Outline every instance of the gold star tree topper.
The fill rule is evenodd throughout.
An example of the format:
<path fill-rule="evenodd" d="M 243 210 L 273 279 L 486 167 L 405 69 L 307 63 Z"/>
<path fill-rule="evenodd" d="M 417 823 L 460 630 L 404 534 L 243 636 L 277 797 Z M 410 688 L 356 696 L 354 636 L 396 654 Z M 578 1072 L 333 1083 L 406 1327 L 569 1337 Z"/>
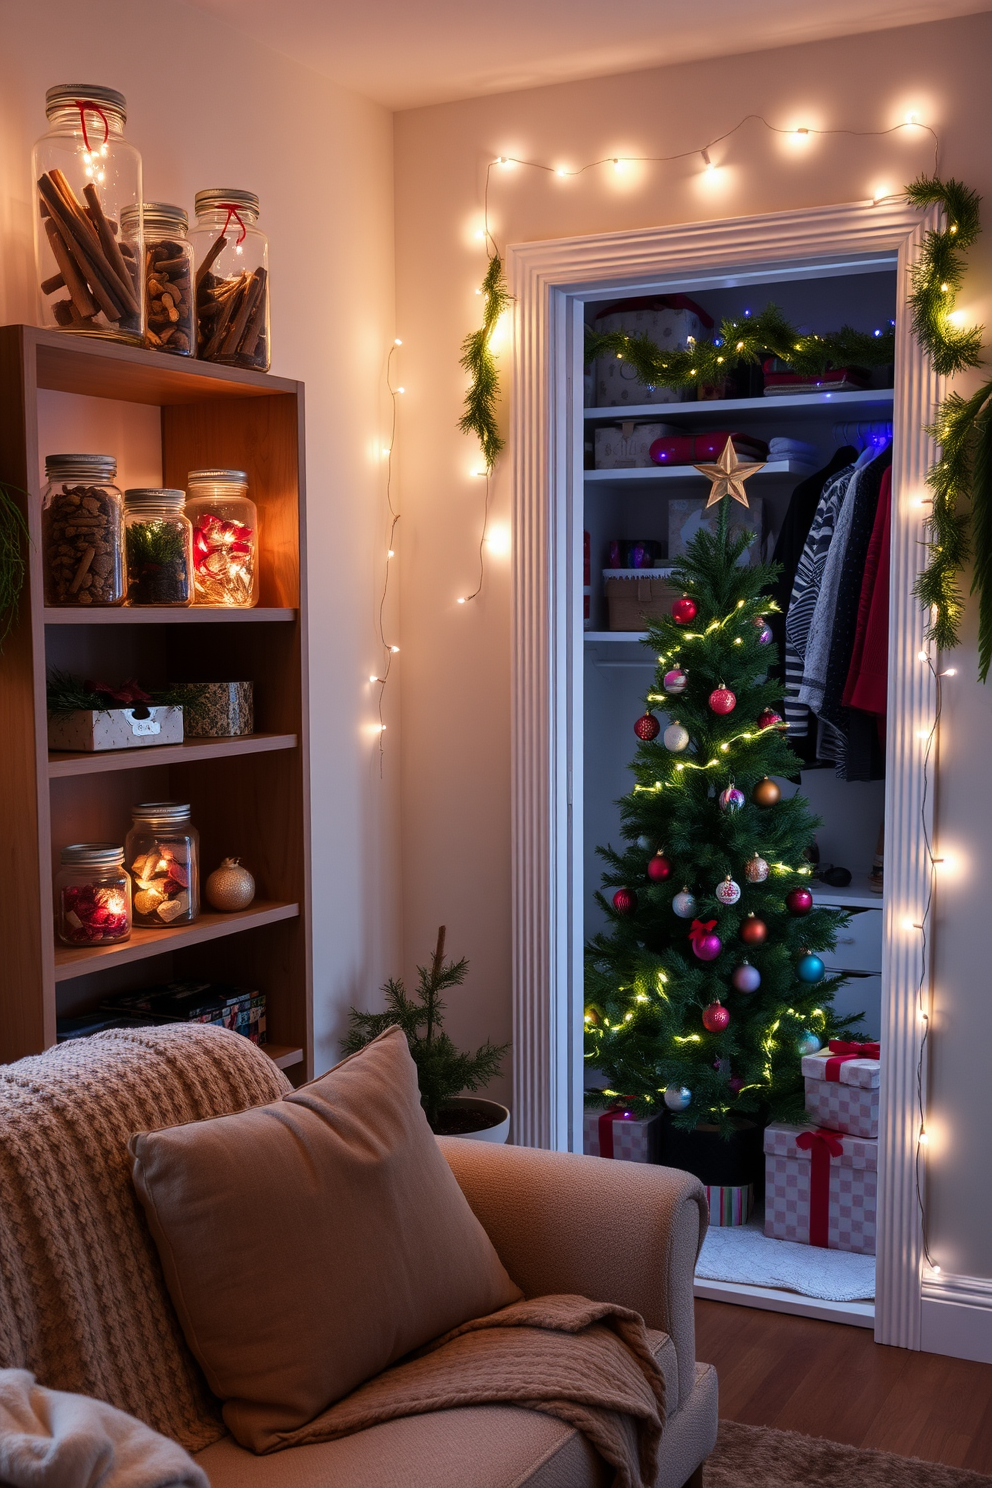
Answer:
<path fill-rule="evenodd" d="M 737 460 L 732 441 L 729 437 L 717 462 L 695 465 L 695 469 L 709 478 L 712 484 L 707 505 L 707 509 L 729 495 L 745 507 L 749 506 L 743 482 L 764 467 L 764 462 L 744 463 Z"/>

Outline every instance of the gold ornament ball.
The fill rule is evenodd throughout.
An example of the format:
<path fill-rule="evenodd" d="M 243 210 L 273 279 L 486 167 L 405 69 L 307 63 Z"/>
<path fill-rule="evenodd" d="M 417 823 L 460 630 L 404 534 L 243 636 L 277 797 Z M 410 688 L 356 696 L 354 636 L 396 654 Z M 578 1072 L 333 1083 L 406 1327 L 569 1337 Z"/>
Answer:
<path fill-rule="evenodd" d="M 752 795 L 753 801 L 760 807 L 770 807 L 777 803 L 781 797 L 780 787 L 769 777 L 765 777 L 755 785 Z"/>
<path fill-rule="evenodd" d="M 223 912 L 232 912 L 247 908 L 255 897 L 255 880 L 249 871 L 241 865 L 239 858 L 224 858 L 217 869 L 210 874 L 204 886 L 205 897 L 213 909 Z"/>

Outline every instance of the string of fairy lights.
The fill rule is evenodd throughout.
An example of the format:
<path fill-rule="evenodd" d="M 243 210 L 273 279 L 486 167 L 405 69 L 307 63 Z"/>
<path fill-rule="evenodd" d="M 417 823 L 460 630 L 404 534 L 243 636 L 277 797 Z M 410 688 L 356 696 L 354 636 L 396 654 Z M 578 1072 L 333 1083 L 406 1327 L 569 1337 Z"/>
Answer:
<path fill-rule="evenodd" d="M 456 599 L 462 607 L 483 593 L 494 472 L 506 441 L 499 424 L 500 379 L 493 342 L 497 327 L 513 302 L 503 274 L 502 255 L 493 230 L 490 211 L 494 176 L 520 168 L 541 173 L 551 179 L 575 179 L 603 169 L 622 173 L 633 165 L 658 166 L 698 157 L 704 174 L 716 171 L 722 162 L 714 158 L 720 147 L 753 122 L 776 136 L 790 137 L 800 145 L 814 137 L 886 138 L 909 130 L 931 141 L 934 179 L 917 184 L 916 205 L 924 204 L 919 187 L 931 188 L 930 198 L 948 207 L 938 176 L 941 143 L 935 130 L 910 111 L 903 120 L 885 129 L 820 128 L 809 125 L 777 126 L 759 113 L 749 113 L 730 129 L 699 146 L 665 155 L 607 155 L 573 168 L 501 154 L 487 164 L 483 194 L 483 225 L 475 238 L 484 242 L 490 263 L 480 290 L 484 305 L 483 325 L 463 341 L 461 363 L 469 378 L 460 429 L 478 438 L 484 467 L 475 473 L 485 479 L 484 511 L 479 547 L 479 578 L 472 592 Z M 941 1271 L 930 1255 L 926 1189 L 926 1175 L 929 1138 L 926 1060 L 934 1012 L 929 956 L 937 867 L 944 859 L 935 855 L 926 816 L 930 792 L 930 770 L 940 728 L 943 678 L 955 675 L 955 668 L 942 668 L 934 633 L 937 617 L 933 615 L 921 655 L 935 682 L 935 705 L 931 723 L 919 731 L 924 745 L 921 830 L 928 872 L 928 888 L 919 920 L 911 923 L 920 936 L 920 974 L 917 997 L 920 1028 L 916 1080 L 919 1121 L 916 1145 L 916 1190 L 926 1263 L 935 1275 Z M 913 301 L 914 328 L 938 372 L 977 364 L 956 354 L 962 339 L 976 338 L 976 331 L 962 332 L 953 297 L 961 278 L 948 273 L 948 281 L 935 286 L 942 298 L 940 311 L 922 326 L 919 311 L 920 287 L 916 284 Z M 384 616 L 398 515 L 391 494 L 392 465 L 397 421 L 397 396 L 405 389 L 393 387 L 390 376 L 396 341 L 387 358 L 387 382 L 393 410 L 387 460 L 386 498 L 389 518 L 386 569 L 379 614 L 378 636 L 386 664 L 371 681 L 378 685 L 380 763 L 382 757 L 383 699 L 394 656 L 400 649 L 385 640 Z M 872 193 L 875 204 L 906 198 L 906 193 L 882 189 Z M 952 244 L 958 228 L 953 221 L 942 236 Z M 928 535 L 934 533 L 934 508 L 924 519 Z M 917 269 L 924 293 L 930 289 L 927 273 Z M 968 196 L 959 183 L 948 184 Z M 977 233 L 977 219 L 968 241 Z"/>

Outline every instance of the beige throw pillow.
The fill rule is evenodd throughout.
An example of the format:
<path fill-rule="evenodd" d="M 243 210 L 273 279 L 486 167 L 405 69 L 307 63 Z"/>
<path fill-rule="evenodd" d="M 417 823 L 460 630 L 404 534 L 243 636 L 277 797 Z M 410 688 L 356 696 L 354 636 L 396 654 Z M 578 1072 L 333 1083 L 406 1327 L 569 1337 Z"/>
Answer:
<path fill-rule="evenodd" d="M 283 1438 L 405 1354 L 463 1322 L 507 1305 L 521 1298 L 439 1151 L 420 1104 L 415 1067 L 402 1031 L 392 1028 L 322 1077 L 268 1105 L 131 1138 L 134 1182 L 159 1250 L 168 1287 L 188 1342 L 221 1402 L 226 1423 L 239 1443 L 258 1452 L 277 1449 Z"/>

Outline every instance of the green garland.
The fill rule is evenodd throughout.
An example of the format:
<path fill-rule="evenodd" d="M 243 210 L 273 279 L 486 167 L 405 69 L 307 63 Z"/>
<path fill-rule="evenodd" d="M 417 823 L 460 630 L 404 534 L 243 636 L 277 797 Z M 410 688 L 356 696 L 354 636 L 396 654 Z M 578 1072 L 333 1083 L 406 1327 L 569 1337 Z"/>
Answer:
<path fill-rule="evenodd" d="M 0 481 L 0 653 L 16 619 L 19 601 L 26 576 L 26 556 L 25 551 L 28 535 L 26 522 L 13 493 L 19 489 Z"/>
<path fill-rule="evenodd" d="M 933 502 L 926 523 L 927 565 L 913 588 L 929 616 L 925 636 L 943 650 L 959 645 L 963 602 L 958 579 L 970 555 L 975 559 L 971 592 L 979 597 L 979 678 L 985 682 L 992 662 L 992 383 L 991 379 L 967 400 L 953 391 L 940 404 L 927 431 L 940 447 L 940 458 L 926 475 Z M 646 337 L 586 332 L 586 360 L 612 354 L 628 361 L 643 384 L 679 388 L 723 380 L 734 369 L 772 355 L 797 372 L 813 375 L 843 364 L 878 366 L 894 360 L 894 339 L 890 331 L 876 337 L 847 327 L 826 336 L 799 334 L 775 305 L 769 305 L 757 316 L 723 320 L 717 339 L 663 352 Z M 913 333 L 938 376 L 947 376 L 982 365 L 983 327 L 960 328 L 953 321 L 956 294 L 964 280 L 964 252 L 980 235 L 979 195 L 958 180 L 933 177 L 920 177 L 905 189 L 905 198 L 920 210 L 936 205 L 943 209 L 943 226 L 928 230 L 913 273 L 909 303 Z M 510 301 L 499 253 L 493 252 L 483 284 L 484 316 L 482 327 L 463 341 L 461 365 L 472 376 L 459 429 L 477 436 L 489 471 L 506 444 L 498 429 L 499 371 L 489 343 L 497 320 Z"/>
<path fill-rule="evenodd" d="M 52 669 L 47 678 L 47 712 L 54 716 L 67 714 L 78 710 L 102 712 L 138 706 L 182 706 L 199 701 L 206 692 L 206 684 L 179 684 L 163 688 L 144 688 L 134 679 L 128 679 L 115 687 L 86 680 L 64 670 Z"/>

